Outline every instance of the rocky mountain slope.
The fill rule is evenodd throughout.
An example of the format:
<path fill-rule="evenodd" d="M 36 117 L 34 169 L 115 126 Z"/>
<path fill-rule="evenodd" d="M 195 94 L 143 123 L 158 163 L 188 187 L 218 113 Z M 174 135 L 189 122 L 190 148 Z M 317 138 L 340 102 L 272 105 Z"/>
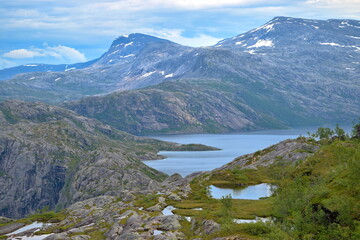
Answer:
<path fill-rule="evenodd" d="M 40 72 L 21 74 L 16 76 L 10 80 L 1 82 L 0 99 L 21 99 L 34 101 L 35 100 L 55 103 L 60 102 L 65 100 L 78 99 L 85 96 L 108 93 L 117 90 L 139 88 L 157 84 L 169 78 L 172 72 L 168 69 L 160 69 L 158 68 L 166 62 L 170 62 L 172 58 L 177 57 L 190 48 L 163 39 L 141 34 L 132 34 L 118 37 L 112 44 L 108 51 L 99 58 L 95 60 L 86 68 L 62 72 Z"/>
<path fill-rule="evenodd" d="M 128 91 L 111 94 L 103 97 L 92 97 L 73 102 L 64 103 L 63 106 L 77 112 L 82 115 L 96 118 L 101 121 L 122 130 L 136 134 L 163 133 L 177 133 L 218 132 L 255 129 L 262 127 L 283 127 L 287 125 L 265 113 L 250 107 L 233 91 L 237 88 L 231 88 L 232 84 L 226 85 L 221 83 L 208 81 L 204 84 L 200 83 L 195 85 L 193 81 L 187 82 L 181 82 L 169 82 L 150 88 L 139 90 Z M 298 114 L 299 119 L 301 119 L 300 114 Z"/>
<path fill-rule="evenodd" d="M 279 92 L 275 89 L 270 89 L 258 83 L 248 82 L 244 79 L 228 80 L 228 81 L 192 79 L 168 82 L 149 88 L 115 93 L 99 97 L 90 97 L 75 101 L 61 104 L 65 107 L 75 111 L 82 115 L 95 118 L 122 130 L 136 134 L 163 133 L 193 133 L 210 132 L 215 133 L 270 128 L 283 128 L 289 126 L 300 126 L 330 122 L 343 122 L 354 118 L 357 108 L 354 103 L 349 102 L 347 107 L 343 108 L 341 103 L 335 104 L 329 102 L 313 101 L 306 106 L 302 105 L 306 99 L 300 99 L 290 93 Z"/>
<path fill-rule="evenodd" d="M 40 64 L 32 63 L 18 66 L 9 68 L 1 69 L 0 72 L 0 81 L 3 80 L 9 79 L 13 77 L 18 74 L 28 73 L 35 72 L 64 72 L 71 71 L 77 69 L 82 69 L 88 67 L 92 64 L 97 61 L 97 59 L 82 63 L 68 64 L 61 64 L 57 65 L 45 64 Z"/>
<path fill-rule="evenodd" d="M 29 103 L 17 101 L 7 101 L 0 104 L 0 215 L 14 218 L 23 216 L 43 208 L 53 209 L 56 207 L 60 209 L 72 203 L 100 195 L 109 195 L 126 197 L 126 190 L 137 190 L 156 189 L 164 179 L 166 175 L 144 165 L 140 159 L 158 159 L 157 152 L 162 149 L 166 150 L 184 148 L 175 144 L 137 137 L 117 130 L 96 120 L 86 118 L 78 115 L 68 110 L 39 103 Z"/>
<path fill-rule="evenodd" d="M 263 167 L 267 167 L 278 164 L 279 165 L 285 164 L 288 165 L 294 165 L 300 161 L 304 160 L 311 155 L 319 150 L 320 146 L 318 144 L 306 141 L 302 141 L 301 139 L 288 139 L 271 146 L 263 150 L 236 158 L 231 162 L 213 171 L 216 172 L 224 170 L 239 169 L 255 169 Z"/>
<path fill-rule="evenodd" d="M 143 91 L 122 92 L 100 98 L 83 99 L 80 103 L 65 104 L 70 108 L 88 116 L 93 116 L 105 122 L 134 133 L 163 132 L 213 132 L 306 125 L 340 122 L 357 117 L 360 113 L 360 98 L 358 93 L 360 89 L 360 49 L 359 21 L 351 20 L 328 20 L 324 21 L 281 17 L 276 17 L 265 25 L 230 39 L 226 39 L 211 47 L 195 48 L 186 47 L 164 40 L 140 34 L 133 34 L 116 39 L 108 51 L 88 68 L 60 73 L 31 73 L 17 76 L 13 79 L 0 82 L 0 99 L 21 98 L 53 102 L 76 99 L 89 95 L 103 94 L 145 87 Z M 133 109 L 118 102 L 114 113 L 110 111 L 107 103 L 110 99 L 119 98 L 123 103 L 125 96 L 129 97 L 126 102 L 135 104 Z M 174 109 L 174 103 L 156 101 L 157 94 L 166 95 L 178 103 Z M 172 108 L 168 118 L 164 114 L 164 109 Z M 202 111 L 198 115 L 192 104 Z M 150 100 L 143 102 L 145 93 Z M 143 119 L 146 113 L 149 119 Z"/>

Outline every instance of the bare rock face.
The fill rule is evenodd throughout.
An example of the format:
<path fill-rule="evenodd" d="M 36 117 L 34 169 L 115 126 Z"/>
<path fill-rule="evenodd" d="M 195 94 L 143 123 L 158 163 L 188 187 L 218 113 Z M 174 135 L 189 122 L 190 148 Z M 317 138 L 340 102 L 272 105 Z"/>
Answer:
<path fill-rule="evenodd" d="M 100 196 L 77 202 L 69 206 L 64 212 L 67 218 L 50 226 L 46 230 L 56 233 L 47 237 L 48 240 L 55 239 L 73 239 L 74 235 L 80 236 L 85 239 L 89 237 L 86 233 L 95 231 L 99 231 L 109 240 L 117 239 L 121 240 L 126 239 L 170 239 L 179 240 L 186 239 L 183 233 L 180 233 L 182 217 L 178 215 L 164 215 L 159 211 L 152 211 L 134 206 L 134 201 L 127 202 L 119 201 L 119 199 L 112 196 Z M 165 195 L 159 195 L 158 201 L 162 203 L 169 200 Z M 142 198 L 139 194 L 137 197 Z"/>
<path fill-rule="evenodd" d="M 273 164 L 279 164 L 283 163 L 288 164 L 294 164 L 298 161 L 303 160 L 314 153 L 320 148 L 317 144 L 308 142 L 303 139 L 288 139 L 260 151 L 242 156 L 237 158 L 233 161 L 221 167 L 214 170 L 215 171 L 237 168 L 242 169 L 246 168 L 250 168 L 254 169 L 258 167 L 265 167 L 269 166 Z"/>
<path fill-rule="evenodd" d="M 16 101 L 8 101 L 0 104 L 0 215 L 16 218 L 21 217 L 43 208 L 54 209 L 55 207 L 62 208 L 72 203 L 101 195 L 123 196 L 127 190 L 145 190 L 150 187 L 154 188 L 164 179 L 166 175 L 148 167 L 139 160 L 142 156 L 135 152 L 143 152 L 143 146 L 150 150 L 146 153 L 156 159 L 157 153 L 157 148 L 163 144 L 159 141 L 143 139 L 118 131 L 95 120 L 79 116 L 70 111 L 61 108 L 38 103 L 28 103 Z"/>
<path fill-rule="evenodd" d="M 193 220 L 192 223 L 192 230 L 198 235 L 209 235 L 216 232 L 220 230 L 220 224 L 219 224 L 212 220 Z"/>

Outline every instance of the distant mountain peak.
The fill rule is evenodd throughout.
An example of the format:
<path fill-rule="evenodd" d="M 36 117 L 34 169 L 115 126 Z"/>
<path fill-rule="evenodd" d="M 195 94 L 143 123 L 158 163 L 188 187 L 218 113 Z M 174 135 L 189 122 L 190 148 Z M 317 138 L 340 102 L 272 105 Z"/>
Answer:
<path fill-rule="evenodd" d="M 143 44 L 161 42 L 169 42 L 171 41 L 167 40 L 156 37 L 153 36 L 140 33 L 130 33 L 132 34 L 128 34 L 120 36 L 114 40 L 110 48 L 116 46 L 123 44 L 131 44 L 129 43 L 136 44 Z"/>
<path fill-rule="evenodd" d="M 271 52 L 276 48 L 279 51 L 289 52 L 290 47 L 295 51 L 305 48 L 319 47 L 322 49 L 325 47 L 332 47 L 336 46 L 345 48 L 351 51 L 358 51 L 359 47 L 359 43 L 358 42 L 360 38 L 359 33 L 360 25 L 360 21 L 339 19 L 323 20 L 319 20 L 296 18 L 280 16 L 274 18 L 260 27 L 251 30 L 245 33 L 236 36 L 232 38 L 225 39 L 216 44 L 215 47 L 220 48 L 232 48 L 252 54 L 258 54 L 256 53 L 267 54 Z"/>
<path fill-rule="evenodd" d="M 179 45 L 175 43 L 168 40 L 156 37 L 149 35 L 138 33 L 130 33 L 132 34 L 124 35 L 120 36 L 114 40 L 109 49 L 101 58 L 96 64 L 98 65 L 105 64 L 115 64 L 121 62 L 128 61 L 133 59 L 146 47 L 152 44 L 156 44 L 160 43 L 177 45 Z"/>

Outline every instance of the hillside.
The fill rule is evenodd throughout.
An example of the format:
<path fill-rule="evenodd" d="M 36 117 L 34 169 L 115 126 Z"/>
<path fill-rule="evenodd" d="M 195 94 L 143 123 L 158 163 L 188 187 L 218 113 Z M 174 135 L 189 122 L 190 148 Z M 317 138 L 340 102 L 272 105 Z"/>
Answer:
<path fill-rule="evenodd" d="M 148 167 L 139 160 L 143 159 L 158 159 L 157 151 L 165 150 L 187 149 L 186 145 L 180 146 L 176 144 L 138 137 L 119 131 L 96 120 L 86 118 L 68 110 L 40 103 L 29 103 L 17 101 L 7 101 L 0 104 L 0 215 L 15 218 L 22 217 L 43 208 L 52 209 L 60 209 L 75 202 L 101 195 L 107 195 L 127 197 L 127 190 L 138 190 L 157 189 L 166 177 L 165 174 Z M 212 149 L 198 145 L 195 149 L 208 150 Z"/>
<path fill-rule="evenodd" d="M 147 35 L 134 33 L 136 34 L 121 36 L 114 40 L 108 51 L 99 58 L 92 61 L 86 67 L 69 71 L 57 72 L 36 72 L 19 74 L 9 80 L 0 82 L 0 99 L 18 99 L 56 103 L 68 100 L 78 99 L 85 96 L 109 93 L 117 90 L 121 90 L 139 88 L 151 85 L 155 85 L 169 78 L 170 70 L 164 68 L 159 70 L 158 65 L 162 65 L 166 62 L 170 62 L 172 58 L 177 58 L 190 48 L 162 39 Z"/>
<path fill-rule="evenodd" d="M 360 48 L 359 21 L 351 20 L 317 20 L 277 17 L 258 28 L 229 39 L 224 39 L 214 46 L 198 48 L 185 47 L 169 41 L 141 34 L 133 34 L 116 39 L 108 51 L 90 66 L 82 69 L 65 72 L 28 73 L 0 83 L 0 99 L 19 98 L 32 101 L 36 100 L 57 103 L 95 95 L 100 97 L 86 98 L 74 103 L 66 103 L 65 105 L 87 116 L 91 116 L 124 130 L 139 134 L 159 132 L 173 133 L 212 132 L 221 132 L 254 129 L 288 127 L 350 121 L 360 115 L 360 98 L 358 93 L 360 89 Z M 107 106 L 110 99 L 115 101 L 115 106 Z M 163 101 L 159 99 L 171 99 L 176 102 Z"/>
<path fill-rule="evenodd" d="M 262 150 L 238 158 L 224 166 L 209 172 L 195 174 L 185 179 L 175 174 L 163 182 L 164 190 L 148 190 L 145 194 L 138 191 L 131 191 L 132 199 L 122 197 L 100 196 L 75 203 L 62 212 L 37 214 L 21 220 L 9 222 L 0 228 L 0 232 L 20 223 L 30 223 L 35 220 L 56 221 L 53 225 L 44 228 L 35 234 L 41 235 L 53 233 L 47 239 L 74 239 L 78 237 L 93 239 L 191 239 L 195 238 L 208 239 L 299 239 L 359 239 L 359 188 L 357 183 L 359 174 L 359 139 L 335 136 L 317 141 L 311 138 L 298 137 L 298 139 L 286 140 Z M 209 191 L 211 185 L 238 190 L 260 183 L 269 183 L 275 185 L 274 195 L 256 200 L 238 199 L 227 197 L 219 199 L 212 198 Z M 261 221 L 247 223 L 255 218 Z M 233 220 L 242 220 L 246 222 L 238 222 Z"/>
<path fill-rule="evenodd" d="M 258 83 L 249 82 L 244 79 L 228 80 L 226 81 L 193 79 L 168 82 L 156 86 L 138 90 L 120 92 L 98 97 L 89 97 L 77 101 L 62 103 L 64 107 L 73 110 L 82 115 L 94 118 L 124 131 L 136 134 L 163 133 L 197 133 L 208 132 L 213 133 L 273 128 L 284 128 L 290 126 L 303 126 L 328 122 L 344 122 L 354 118 L 354 114 L 358 108 L 351 103 L 346 108 L 340 103 L 329 104 L 331 102 L 312 101 L 305 106 L 304 100 L 289 93 L 279 92 L 275 89 L 270 89 Z"/>

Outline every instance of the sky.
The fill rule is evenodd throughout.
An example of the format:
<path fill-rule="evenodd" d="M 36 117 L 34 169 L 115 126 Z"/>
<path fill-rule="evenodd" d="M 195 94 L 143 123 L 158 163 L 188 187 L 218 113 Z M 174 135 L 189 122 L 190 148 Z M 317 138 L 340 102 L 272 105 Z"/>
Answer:
<path fill-rule="evenodd" d="M 0 0 L 0 69 L 31 63 L 60 64 L 82 62 L 94 59 L 102 55 L 109 47 L 114 39 L 120 35 L 132 33 L 143 33 L 167 39 L 181 44 L 196 47 L 213 45 L 222 39 L 235 36 L 260 26 L 269 21 L 276 16 L 282 16 L 315 19 L 351 19 L 360 20 L 360 0 L 96 0 Z"/>

